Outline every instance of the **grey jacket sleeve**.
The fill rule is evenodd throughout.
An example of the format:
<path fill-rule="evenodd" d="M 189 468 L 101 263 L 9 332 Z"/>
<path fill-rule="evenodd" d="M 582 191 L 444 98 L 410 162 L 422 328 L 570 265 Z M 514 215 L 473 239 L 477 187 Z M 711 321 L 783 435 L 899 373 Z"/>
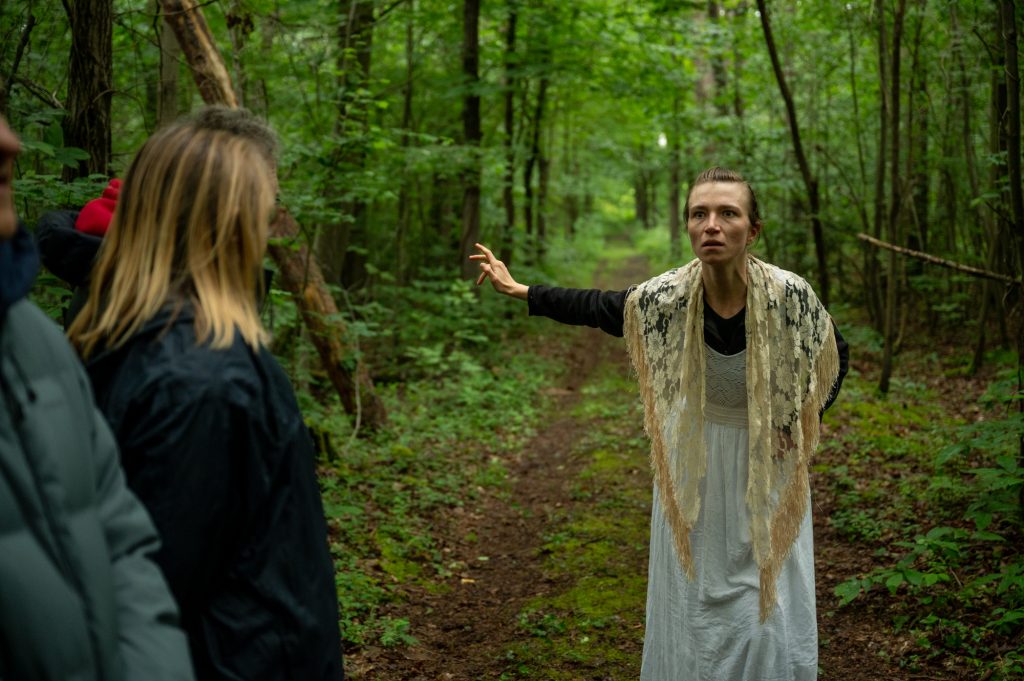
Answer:
<path fill-rule="evenodd" d="M 97 509 L 110 554 L 120 653 L 124 669 L 123 679 L 192 681 L 194 677 L 186 637 L 178 625 L 178 610 L 160 570 L 150 557 L 160 545 L 156 531 L 146 510 L 126 485 L 114 438 L 103 416 L 93 407 L 95 428 L 93 433 L 96 459 Z"/>

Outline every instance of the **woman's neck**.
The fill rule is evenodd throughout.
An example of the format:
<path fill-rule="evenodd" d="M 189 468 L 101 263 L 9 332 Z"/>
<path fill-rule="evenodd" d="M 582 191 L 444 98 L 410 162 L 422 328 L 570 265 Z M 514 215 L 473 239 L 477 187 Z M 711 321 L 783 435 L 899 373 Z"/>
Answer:
<path fill-rule="evenodd" d="M 746 258 L 738 264 L 730 264 L 723 266 L 702 265 L 702 277 L 704 288 L 704 299 L 715 313 L 724 318 L 730 318 L 741 311 L 745 307 L 747 287 L 746 276 Z"/>

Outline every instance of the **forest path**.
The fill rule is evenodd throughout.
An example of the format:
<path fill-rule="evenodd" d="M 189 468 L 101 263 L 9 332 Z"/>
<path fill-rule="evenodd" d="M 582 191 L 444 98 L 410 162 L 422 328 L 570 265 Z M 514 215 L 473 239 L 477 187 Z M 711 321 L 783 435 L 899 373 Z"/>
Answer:
<path fill-rule="evenodd" d="M 464 681 L 533 679 L 615 681 L 638 678 L 643 636 L 651 482 L 641 413 L 623 342 L 594 329 L 572 329 L 569 342 L 540 349 L 568 367 L 561 381 L 547 390 L 551 418 L 526 446 L 503 461 L 509 481 L 501 491 L 478 489 L 475 499 L 439 514 L 434 523 L 436 542 L 452 572 L 440 585 L 403 586 L 403 600 L 388 608 L 389 616 L 406 619 L 418 643 L 410 647 L 367 647 L 345 658 L 349 679 L 391 681 Z M 888 619 L 857 608 L 836 609 L 835 584 L 870 566 L 871 559 L 861 547 L 842 540 L 829 525 L 837 496 L 828 475 L 813 475 L 821 679 L 864 681 L 880 679 L 961 678 L 958 674 L 916 675 L 900 668 L 897 659 L 885 653 L 894 647 Z M 595 280 L 598 287 L 619 288 L 646 278 L 644 261 L 636 256 Z M 830 467 L 841 464 L 845 453 L 838 451 L 824 457 Z M 828 440 L 831 426 L 827 417 L 822 441 Z"/>

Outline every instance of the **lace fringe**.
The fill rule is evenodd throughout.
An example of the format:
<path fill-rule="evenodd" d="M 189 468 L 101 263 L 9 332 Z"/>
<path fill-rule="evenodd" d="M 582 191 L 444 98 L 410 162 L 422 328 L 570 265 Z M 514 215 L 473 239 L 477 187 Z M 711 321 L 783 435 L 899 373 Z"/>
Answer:
<path fill-rule="evenodd" d="M 768 507 L 772 484 L 772 410 L 762 403 L 773 399 L 768 393 L 771 372 L 764 352 L 752 359 L 755 364 L 747 376 L 754 379 L 747 387 L 759 393 L 752 396 L 750 442 L 750 475 L 753 480 L 746 499 L 751 513 L 751 534 L 760 575 L 759 613 L 761 624 L 773 613 L 777 597 L 777 577 L 795 541 L 808 504 L 808 464 L 819 438 L 819 417 L 839 371 L 838 353 L 832 340 L 831 323 L 826 313 L 827 333 L 819 333 L 822 342 L 810 371 L 810 382 L 798 416 L 801 441 L 792 453 L 796 457 L 773 514 Z M 646 311 L 639 309 L 640 286 L 630 295 L 625 308 L 624 335 L 644 406 L 644 426 L 651 443 L 651 464 L 662 507 L 669 524 L 680 565 L 691 581 L 696 573 L 689 536 L 701 504 L 695 489 L 706 468 L 706 450 L 703 440 L 703 410 L 704 394 L 702 357 L 690 357 L 704 346 L 695 346 L 695 335 L 702 338 L 699 264 L 680 271 L 674 285 L 688 287 L 684 345 L 686 356 L 678 396 L 687 399 L 687 414 L 681 415 L 682 423 L 695 420 L 699 442 L 686 442 L 681 460 L 688 490 L 685 495 L 674 475 L 658 408 L 658 387 L 648 362 L 648 339 L 643 336 Z M 766 321 L 769 299 L 773 299 L 772 273 L 765 264 L 751 258 L 750 302 L 763 313 L 748 309 L 748 329 L 753 343 L 764 344 L 769 341 Z M 690 374 L 698 374 L 701 382 L 699 395 L 685 387 Z M 649 283 L 665 288 L 666 281 L 660 276 Z M 693 406 L 699 396 L 699 411 Z"/>
<path fill-rule="evenodd" d="M 777 577 L 795 541 L 809 501 L 809 481 L 808 470 L 811 457 L 818 444 L 820 432 L 820 417 L 839 372 L 839 355 L 830 333 L 823 338 L 823 345 L 816 357 L 809 393 L 801 408 L 800 421 L 803 438 L 791 478 L 780 495 L 780 502 L 771 523 L 771 545 L 767 562 L 760 566 L 760 623 L 764 623 L 774 610 L 777 594 Z"/>
<path fill-rule="evenodd" d="M 624 334 L 629 355 L 638 380 L 639 389 L 644 408 L 644 428 L 651 442 L 650 459 L 654 478 L 665 514 L 669 522 L 677 555 L 688 579 L 692 580 L 696 577 L 689 538 L 692 527 L 683 520 L 683 514 L 677 502 L 668 463 L 668 458 L 662 430 L 656 419 L 656 401 L 644 350 L 638 315 L 633 312 L 634 306 L 627 303 L 624 322 Z"/>

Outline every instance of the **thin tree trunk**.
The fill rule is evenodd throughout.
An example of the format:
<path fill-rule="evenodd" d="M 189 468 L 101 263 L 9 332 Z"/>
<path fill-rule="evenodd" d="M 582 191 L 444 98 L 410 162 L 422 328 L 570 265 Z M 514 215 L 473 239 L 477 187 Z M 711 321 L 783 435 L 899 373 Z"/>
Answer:
<path fill-rule="evenodd" d="M 113 31 L 113 0 L 79 0 L 65 4 L 71 29 L 71 48 L 69 58 L 67 113 L 62 123 L 65 145 L 82 149 L 90 155 L 75 167 L 64 166 L 63 179 L 68 181 L 91 174 L 108 175 L 111 156 L 111 113 L 113 69 L 112 41 Z"/>
<path fill-rule="evenodd" d="M 523 210 L 524 227 L 528 243 L 532 244 L 534 232 L 534 208 L 532 178 L 536 160 L 535 151 L 531 143 L 524 161 L 522 182 L 524 191 Z M 531 132 L 533 123 L 531 119 L 527 118 L 526 123 L 531 126 Z"/>
<path fill-rule="evenodd" d="M 414 66 L 415 61 L 414 46 L 414 32 L 415 0 L 409 0 L 406 24 L 405 47 L 406 71 L 403 89 L 403 103 L 400 142 L 401 149 L 408 151 L 411 141 Z M 404 170 L 397 199 L 397 223 L 395 239 L 396 260 L 395 271 L 397 282 L 404 282 L 406 278 L 408 241 L 411 221 L 411 211 L 410 190 L 412 182 L 411 172 Z"/>
<path fill-rule="evenodd" d="M 820 299 L 827 308 L 829 302 L 829 279 L 822 223 L 820 216 L 820 203 L 818 182 L 811 170 L 803 149 L 793 98 L 785 79 L 775 45 L 765 0 L 757 0 L 764 35 L 778 85 L 786 107 L 788 121 L 795 153 L 806 190 L 812 227 L 818 271 Z"/>
<path fill-rule="evenodd" d="M 1017 238 L 1018 254 L 1018 273 L 1024 271 L 1024 191 L 1022 187 L 1020 83 L 1016 13 L 1014 0 L 1000 0 L 1004 49 L 1004 71 L 1006 87 L 1005 133 L 1007 157 L 1007 176 L 1010 212 L 1012 217 L 1012 229 Z"/>
<path fill-rule="evenodd" d="M 540 78 L 533 116 L 531 132 L 531 142 L 529 158 L 530 172 L 531 178 L 534 165 L 540 166 L 544 163 L 541 146 L 541 135 L 543 127 L 547 92 L 549 85 L 548 77 L 546 72 Z M 534 252 L 537 257 L 543 253 L 544 247 L 543 240 L 545 236 L 541 232 L 543 218 L 541 216 L 540 196 L 542 189 L 538 186 L 538 198 L 534 203 L 532 187 L 529 187 L 529 199 L 531 215 L 535 218 L 537 228 L 534 233 Z M 546 48 L 542 51 L 541 66 L 546 69 L 547 63 L 547 52 Z M 541 175 L 545 171 L 540 168 Z"/>
<path fill-rule="evenodd" d="M 647 180 L 647 172 L 646 168 L 647 162 L 646 151 L 644 146 L 640 145 L 637 150 L 637 168 L 634 180 L 634 208 L 635 220 L 645 228 L 649 227 L 649 218 L 647 202 L 648 197 Z"/>
<path fill-rule="evenodd" d="M 710 58 L 712 75 L 715 86 L 713 99 L 715 110 L 719 117 L 725 117 L 729 115 L 728 89 L 728 77 L 725 62 L 721 50 L 716 48 L 712 50 Z M 710 24 L 715 27 L 719 26 L 722 9 L 718 0 L 708 0 L 707 7 L 707 12 Z"/>
<path fill-rule="evenodd" d="M 890 113 L 889 118 L 891 142 L 890 157 L 890 198 L 888 228 L 889 241 L 897 245 L 902 242 L 899 225 L 902 204 L 899 160 L 900 162 L 900 96 L 901 42 L 906 0 L 899 0 L 893 22 L 893 32 L 891 56 L 891 72 L 889 85 L 890 97 Z M 895 341 L 899 280 L 896 252 L 891 252 L 887 272 L 886 304 L 883 358 L 879 382 L 879 389 L 884 395 L 889 390 L 892 371 Z M 884 16 L 880 16 L 879 20 L 884 22 Z"/>
<path fill-rule="evenodd" d="M 227 21 L 229 38 L 231 43 L 232 53 L 231 57 L 235 75 L 234 81 L 240 107 L 249 105 L 247 99 L 248 82 L 242 59 L 242 54 L 247 36 L 251 33 L 254 28 L 252 16 L 248 13 L 239 0 L 232 0 L 229 10 L 225 17 Z"/>
<path fill-rule="evenodd" d="M 261 16 L 260 31 L 261 35 L 260 46 L 260 58 L 269 63 L 273 58 L 272 52 L 276 36 L 281 28 L 280 10 L 278 4 L 278 0 L 275 0 L 273 8 L 270 12 Z M 254 90 L 249 107 L 253 111 L 264 117 L 270 117 L 270 103 L 267 73 L 265 71 L 254 84 Z"/>
<path fill-rule="evenodd" d="M 36 24 L 36 18 L 30 11 L 25 20 L 9 73 L 4 77 L 0 77 L 0 116 L 6 117 L 8 113 L 8 104 L 17 73 L 25 50 L 28 44 L 32 31 Z"/>
<path fill-rule="evenodd" d="M 280 210 L 271 230 L 274 239 L 267 249 L 279 267 L 282 287 L 293 295 L 325 370 L 338 393 L 346 413 L 357 418 L 357 424 L 373 430 L 382 426 L 387 420 L 386 408 L 376 391 L 367 367 L 355 346 L 347 344 L 342 340 L 351 337 L 344 323 L 338 321 L 339 313 L 335 301 L 329 292 L 316 259 L 301 240 L 299 226 L 286 211 Z"/>
<path fill-rule="evenodd" d="M 516 39 L 518 16 L 516 0 L 508 0 L 508 17 L 505 33 L 505 41 L 503 85 L 505 89 L 504 98 L 504 139 L 505 163 L 502 192 L 502 196 L 505 218 L 504 233 L 501 240 L 499 255 L 500 259 L 507 264 L 512 262 L 514 252 L 515 216 L 514 184 L 515 180 L 515 95 L 517 80 L 514 72 L 516 56 Z"/>
<path fill-rule="evenodd" d="M 159 71 L 160 77 L 157 95 L 157 105 L 156 128 L 163 127 L 177 118 L 179 107 L 178 101 L 179 61 L 181 50 L 173 31 L 161 13 L 158 23 L 160 64 Z"/>
<path fill-rule="evenodd" d="M 678 119 L 680 106 L 678 94 L 673 94 L 673 101 L 672 120 L 670 126 L 669 159 L 668 213 L 670 244 L 670 255 L 675 260 L 681 257 L 680 186 L 681 180 L 681 147 L 679 125 Z M 688 220 L 688 215 L 683 217 Z"/>
<path fill-rule="evenodd" d="M 359 135 L 365 135 L 369 122 L 365 102 L 356 101 L 361 97 L 357 92 L 367 87 L 370 79 L 375 6 L 372 0 L 343 0 L 341 5 L 343 24 L 339 31 L 342 53 L 339 62 L 342 95 L 340 101 L 337 131 L 342 138 L 349 129 L 356 129 Z M 327 242 L 331 255 L 327 264 L 336 280 L 346 289 L 361 288 L 368 280 L 366 243 L 367 239 L 368 207 L 366 201 L 357 197 L 345 203 L 341 210 L 347 218 L 333 227 Z M 367 153 L 364 145 L 356 144 L 338 154 L 337 166 L 351 172 L 360 172 L 365 168 Z M 348 62 L 348 52 L 354 50 L 355 66 Z"/>
<path fill-rule="evenodd" d="M 463 176 L 462 231 L 460 250 L 463 278 L 474 279 L 478 272 L 476 264 L 468 259 L 480 237 L 481 162 L 479 152 L 482 136 L 480 105 L 480 97 L 477 90 L 479 82 L 479 20 L 480 0 L 463 0 L 464 33 L 462 62 L 465 93 L 462 114 L 464 140 L 469 149 L 471 160 Z"/>
<path fill-rule="evenodd" d="M 885 197 L 886 159 L 888 151 L 888 126 L 890 102 L 890 92 L 888 86 L 888 40 L 884 12 L 884 4 L 882 0 L 876 0 L 875 7 L 879 30 L 878 37 L 878 65 L 880 85 L 879 131 L 879 145 L 876 157 L 874 199 L 873 230 L 874 238 L 882 239 L 885 211 Z M 870 287 L 876 291 L 883 290 L 879 263 L 873 252 L 865 250 L 867 278 Z M 876 293 L 877 308 L 871 311 L 876 330 L 880 333 L 885 333 L 885 309 Z"/>

